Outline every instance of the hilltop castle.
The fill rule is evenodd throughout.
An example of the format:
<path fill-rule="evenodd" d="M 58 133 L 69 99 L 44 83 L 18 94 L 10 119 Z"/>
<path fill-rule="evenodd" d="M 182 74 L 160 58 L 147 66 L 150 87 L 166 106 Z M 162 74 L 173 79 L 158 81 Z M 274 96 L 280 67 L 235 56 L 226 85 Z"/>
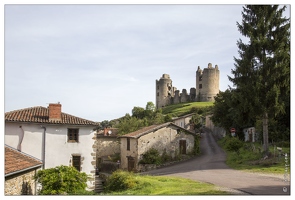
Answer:
<path fill-rule="evenodd" d="M 217 65 L 213 68 L 211 63 L 209 63 L 208 68 L 204 68 L 204 70 L 201 70 L 199 65 L 196 74 L 196 88 L 190 88 L 190 93 L 188 94 L 186 89 L 182 89 L 182 93 L 175 87 L 173 87 L 169 74 L 163 74 L 160 80 L 156 80 L 156 107 L 159 108 L 164 107 L 168 105 L 186 102 L 203 102 L 214 101 L 214 97 L 219 93 L 219 70 Z"/>

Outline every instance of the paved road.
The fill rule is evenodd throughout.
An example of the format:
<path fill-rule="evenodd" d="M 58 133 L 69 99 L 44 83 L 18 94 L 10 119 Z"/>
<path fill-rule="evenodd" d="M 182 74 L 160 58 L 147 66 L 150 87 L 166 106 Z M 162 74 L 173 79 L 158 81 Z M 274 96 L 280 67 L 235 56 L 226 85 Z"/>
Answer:
<path fill-rule="evenodd" d="M 284 180 L 284 176 L 271 176 L 254 173 L 250 173 L 231 169 L 225 164 L 226 154 L 218 145 L 210 132 L 205 132 L 201 140 L 201 155 L 187 161 L 146 172 L 145 174 L 155 175 L 176 176 L 213 184 L 231 192 L 235 194 L 258 195 L 290 195 L 290 182 Z"/>

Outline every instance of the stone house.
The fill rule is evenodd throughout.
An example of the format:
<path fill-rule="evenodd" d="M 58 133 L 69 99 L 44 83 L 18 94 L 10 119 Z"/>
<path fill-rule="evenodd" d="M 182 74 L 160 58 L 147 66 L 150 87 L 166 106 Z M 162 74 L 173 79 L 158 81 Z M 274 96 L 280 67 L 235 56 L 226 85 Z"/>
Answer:
<path fill-rule="evenodd" d="M 117 164 L 113 165 L 114 161 L 116 164 L 117 160 L 120 160 L 120 146 L 119 139 L 117 133 L 118 133 L 118 129 L 116 128 L 112 128 L 108 127 L 101 130 L 97 131 L 95 146 L 94 146 L 96 150 L 96 164 L 97 170 L 105 172 L 109 172 L 114 171 L 114 168 L 117 168 Z"/>
<path fill-rule="evenodd" d="M 5 195 L 35 195 L 37 188 L 36 183 L 33 177 L 36 174 L 37 170 L 41 169 L 42 165 L 42 161 L 31 156 L 6 145 L 5 146 Z"/>
<path fill-rule="evenodd" d="M 89 189 L 93 189 L 96 163 L 96 149 L 93 147 L 96 139 L 95 135 L 97 125 L 95 122 L 77 117 L 66 113 L 61 112 L 61 103 L 55 103 L 45 107 L 37 106 L 13 111 L 5 113 L 5 143 L 21 152 L 31 155 L 36 158 L 42 160 L 43 165 L 42 169 L 52 168 L 60 165 L 73 166 L 79 171 L 84 172 L 91 177 L 87 183 Z"/>
<path fill-rule="evenodd" d="M 167 153 L 168 156 L 174 157 L 178 154 L 188 154 L 193 152 L 195 147 L 195 140 L 196 134 L 179 126 L 178 126 L 171 122 L 158 125 L 154 125 L 143 128 L 139 130 L 119 137 L 120 139 L 121 159 L 120 168 L 124 170 L 133 171 L 140 171 L 138 162 L 142 159 L 142 155 L 152 148 L 157 149 L 160 154 Z"/>
<path fill-rule="evenodd" d="M 190 125 L 190 120 L 191 120 L 193 115 L 195 114 L 193 113 L 189 114 L 188 114 L 180 117 L 174 118 L 173 117 L 172 122 L 178 126 L 179 126 L 185 129 L 193 131 L 194 129 L 193 125 L 191 123 Z"/>

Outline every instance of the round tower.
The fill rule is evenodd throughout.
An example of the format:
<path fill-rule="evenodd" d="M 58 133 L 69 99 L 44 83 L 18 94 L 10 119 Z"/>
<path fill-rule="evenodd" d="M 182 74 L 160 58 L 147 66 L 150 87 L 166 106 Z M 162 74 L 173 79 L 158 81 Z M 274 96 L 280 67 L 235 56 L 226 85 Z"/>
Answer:
<path fill-rule="evenodd" d="M 211 63 L 209 63 L 208 66 L 208 68 L 204 68 L 204 70 L 202 71 L 199 66 L 198 69 L 196 73 L 196 97 L 197 101 L 205 102 L 210 101 L 214 101 L 214 97 L 219 93 L 219 70 L 217 65 L 215 65 L 215 68 L 213 68 Z"/>
<path fill-rule="evenodd" d="M 161 80 L 156 80 L 156 106 L 157 108 L 161 108 L 171 104 L 171 100 L 174 95 L 173 90 L 172 84 L 172 80 L 171 80 L 169 75 L 164 73 L 160 79 Z"/>

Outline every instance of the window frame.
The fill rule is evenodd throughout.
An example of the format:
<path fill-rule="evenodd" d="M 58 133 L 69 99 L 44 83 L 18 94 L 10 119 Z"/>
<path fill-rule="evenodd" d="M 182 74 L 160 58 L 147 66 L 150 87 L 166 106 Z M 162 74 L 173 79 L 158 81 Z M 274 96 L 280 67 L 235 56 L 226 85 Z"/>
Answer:
<path fill-rule="evenodd" d="M 79 128 L 68 128 L 67 131 L 67 142 L 70 143 L 78 143 L 79 141 Z M 75 135 L 70 135 L 70 134 L 74 134 Z"/>
<path fill-rule="evenodd" d="M 130 151 L 130 138 L 127 138 L 127 151 Z"/>
<path fill-rule="evenodd" d="M 72 166 L 76 168 L 80 173 L 81 170 L 81 162 L 82 164 L 81 159 L 81 155 L 72 155 Z M 74 160 L 75 157 L 79 159 L 77 161 L 75 158 Z M 76 162 L 78 161 L 78 165 L 76 165 Z M 75 160 L 75 162 L 73 161 Z"/>

